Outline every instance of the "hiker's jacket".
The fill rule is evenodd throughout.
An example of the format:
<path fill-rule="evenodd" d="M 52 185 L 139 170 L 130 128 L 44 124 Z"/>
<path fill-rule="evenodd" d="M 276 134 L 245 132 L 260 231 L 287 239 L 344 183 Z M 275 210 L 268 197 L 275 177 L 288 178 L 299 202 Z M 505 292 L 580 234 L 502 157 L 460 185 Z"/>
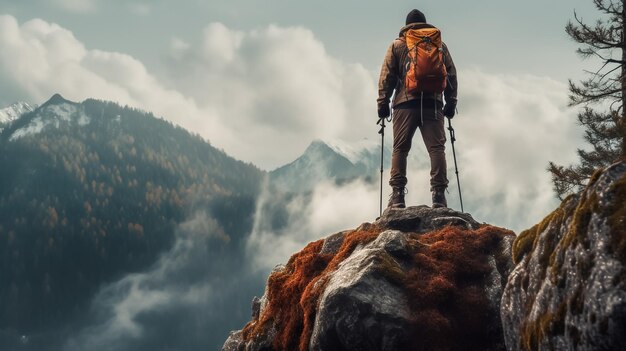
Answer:
<path fill-rule="evenodd" d="M 408 104 L 415 103 L 415 106 L 419 106 L 422 95 L 412 95 L 407 93 L 404 85 L 407 68 L 410 61 L 408 49 L 404 37 L 404 32 L 410 29 L 414 29 L 428 27 L 433 27 L 425 23 L 412 23 L 402 28 L 397 39 L 395 39 L 388 49 L 380 72 L 379 85 L 378 105 L 389 104 L 392 94 L 396 90 L 392 106 L 396 107 L 401 104 Z M 444 42 L 443 47 L 444 62 L 447 72 L 447 83 L 443 95 L 445 95 L 446 101 L 457 98 L 457 89 L 458 85 L 455 66 L 447 47 Z M 433 108 L 434 106 L 443 107 L 443 101 L 442 94 L 424 93 L 422 103 L 423 107 Z"/>

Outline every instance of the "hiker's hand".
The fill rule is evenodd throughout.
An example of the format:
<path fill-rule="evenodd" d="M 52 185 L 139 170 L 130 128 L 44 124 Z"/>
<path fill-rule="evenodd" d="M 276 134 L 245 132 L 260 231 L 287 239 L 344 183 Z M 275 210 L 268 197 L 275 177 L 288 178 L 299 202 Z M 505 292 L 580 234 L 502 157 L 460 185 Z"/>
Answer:
<path fill-rule="evenodd" d="M 456 108 L 456 100 L 452 100 L 448 102 L 447 101 L 443 109 L 443 115 L 451 119 L 452 118 L 455 116 Z"/>
<path fill-rule="evenodd" d="M 389 104 L 380 104 L 382 105 L 378 105 L 378 115 L 379 119 L 389 117 L 390 113 L 390 111 Z"/>

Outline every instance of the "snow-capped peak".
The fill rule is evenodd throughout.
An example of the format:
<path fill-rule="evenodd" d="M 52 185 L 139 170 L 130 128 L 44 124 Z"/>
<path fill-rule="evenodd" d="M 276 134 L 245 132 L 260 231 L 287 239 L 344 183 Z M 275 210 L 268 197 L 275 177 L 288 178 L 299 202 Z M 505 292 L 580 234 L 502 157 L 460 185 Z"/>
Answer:
<path fill-rule="evenodd" d="M 45 129 L 49 127 L 58 129 L 62 126 L 67 126 L 75 123 L 81 126 L 89 124 L 91 120 L 85 113 L 83 108 L 78 104 L 64 99 L 59 94 L 55 94 L 53 97 L 36 110 L 36 114 L 24 125 L 20 128 L 13 131 L 9 139 L 12 141 L 27 136 L 35 135 L 40 133 Z"/>
<path fill-rule="evenodd" d="M 17 102 L 7 107 L 0 109 L 0 125 L 9 123 L 15 120 L 24 114 L 33 111 L 36 107 L 31 105 L 26 102 Z"/>
<path fill-rule="evenodd" d="M 380 154 L 380 142 L 370 139 L 361 139 L 361 140 L 349 143 L 341 140 L 322 140 L 322 142 L 328 146 L 338 154 L 346 158 L 353 164 L 357 164 L 364 161 L 364 157 L 366 159 L 371 157 L 371 155 Z"/>

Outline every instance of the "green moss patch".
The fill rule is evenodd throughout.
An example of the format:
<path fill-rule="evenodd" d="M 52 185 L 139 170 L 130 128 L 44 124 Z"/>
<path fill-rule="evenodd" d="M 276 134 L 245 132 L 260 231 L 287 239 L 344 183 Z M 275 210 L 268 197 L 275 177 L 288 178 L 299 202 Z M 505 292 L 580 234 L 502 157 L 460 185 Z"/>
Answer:
<path fill-rule="evenodd" d="M 609 191 L 613 197 L 611 204 L 605 208 L 604 215 L 608 218 L 608 222 L 610 227 L 611 233 L 610 243 L 612 252 L 616 255 L 622 264 L 622 265 L 626 265 L 626 173 L 620 179 L 613 183 Z"/>
<path fill-rule="evenodd" d="M 564 200 L 559 207 L 547 216 L 539 223 L 529 229 L 521 232 L 517 237 L 513 244 L 512 252 L 513 262 L 516 264 L 520 262 L 525 255 L 535 250 L 536 249 L 540 234 L 545 232 L 546 236 L 553 241 L 555 240 L 560 230 L 561 226 L 570 215 L 570 202 L 574 200 L 572 195 Z"/>
<path fill-rule="evenodd" d="M 566 330 L 565 321 L 566 314 L 579 315 L 584 311 L 585 294 L 584 285 L 579 285 L 575 291 L 564 291 L 568 277 L 564 275 L 563 265 L 567 263 L 572 265 L 580 275 L 579 279 L 586 281 L 589 277 L 594 265 L 595 255 L 591 252 L 578 258 L 571 258 L 571 262 L 564 262 L 565 254 L 569 248 L 573 248 L 579 245 L 584 250 L 590 250 L 589 226 L 594 215 L 607 219 L 609 227 L 610 254 L 614 255 L 626 266 L 626 174 L 612 183 L 606 194 L 607 205 L 603 207 L 598 193 L 590 190 L 597 182 L 605 170 L 600 170 L 593 175 L 586 189 L 581 195 L 575 206 L 572 198 L 565 199 L 560 206 L 540 223 L 521 233 L 515 241 L 513 248 L 513 258 L 516 265 L 528 254 L 536 250 L 539 240 L 544 240 L 543 251 L 539 253 L 539 267 L 529 267 L 529 269 L 543 269 L 542 281 L 548 272 L 552 283 L 568 296 L 556 309 L 546 311 L 534 320 L 526 320 L 522 326 L 520 345 L 523 349 L 532 350 L 539 349 L 547 336 L 562 335 L 567 331 L 576 344 L 580 340 L 580 331 L 570 326 Z M 535 297 L 531 291 L 527 297 L 526 316 L 529 315 Z M 624 275 L 617 279 L 623 281 Z"/>
<path fill-rule="evenodd" d="M 563 335 L 565 330 L 564 325 L 565 316 L 567 309 L 567 304 L 564 302 L 558 306 L 557 311 L 548 311 L 543 314 L 536 320 L 529 323 L 525 323 L 522 328 L 521 339 L 522 349 L 527 350 L 537 350 L 541 349 L 541 343 L 544 338 L 549 335 Z"/>

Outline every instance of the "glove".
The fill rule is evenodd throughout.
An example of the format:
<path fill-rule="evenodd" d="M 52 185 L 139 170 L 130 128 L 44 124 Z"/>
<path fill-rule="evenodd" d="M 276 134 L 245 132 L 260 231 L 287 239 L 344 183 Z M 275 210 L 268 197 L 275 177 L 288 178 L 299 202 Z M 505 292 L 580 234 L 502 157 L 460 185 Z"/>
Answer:
<path fill-rule="evenodd" d="M 450 101 L 447 101 L 443 109 L 443 115 L 451 119 L 455 116 L 456 110 L 457 101 L 454 99 L 450 99 Z"/>
<path fill-rule="evenodd" d="M 379 119 L 389 117 L 390 113 L 390 111 L 389 104 L 382 104 L 378 105 L 378 115 Z"/>

